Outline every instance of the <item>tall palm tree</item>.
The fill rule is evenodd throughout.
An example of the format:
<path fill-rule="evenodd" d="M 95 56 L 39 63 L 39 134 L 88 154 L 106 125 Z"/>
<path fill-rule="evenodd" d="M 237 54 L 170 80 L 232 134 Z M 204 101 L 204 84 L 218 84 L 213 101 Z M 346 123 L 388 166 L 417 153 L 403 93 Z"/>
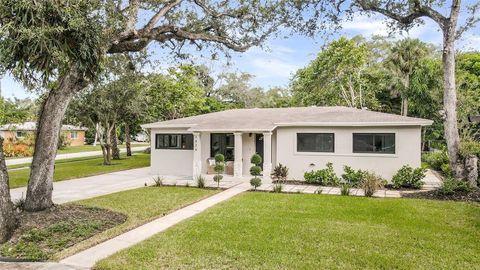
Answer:
<path fill-rule="evenodd" d="M 386 62 L 387 64 L 387 68 L 392 72 L 393 76 L 396 80 L 397 89 L 402 101 L 401 102 L 401 115 L 406 116 L 408 115 L 408 99 L 410 91 L 410 77 L 415 67 L 421 59 L 432 53 L 433 48 L 427 44 L 417 39 L 406 38 L 395 43 Z"/>

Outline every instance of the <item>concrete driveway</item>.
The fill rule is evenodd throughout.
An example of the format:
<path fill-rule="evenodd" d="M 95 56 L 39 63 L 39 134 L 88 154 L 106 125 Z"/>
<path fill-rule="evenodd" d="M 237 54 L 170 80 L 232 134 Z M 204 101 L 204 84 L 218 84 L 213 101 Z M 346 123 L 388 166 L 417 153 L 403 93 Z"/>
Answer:
<path fill-rule="evenodd" d="M 122 171 L 75 179 L 56 182 L 54 182 L 53 201 L 57 204 L 89 198 L 112 193 L 120 191 L 142 187 L 147 183 L 149 185 L 153 184 L 153 177 L 150 173 L 150 167 Z M 12 201 L 25 196 L 26 192 L 26 187 L 11 189 Z"/>

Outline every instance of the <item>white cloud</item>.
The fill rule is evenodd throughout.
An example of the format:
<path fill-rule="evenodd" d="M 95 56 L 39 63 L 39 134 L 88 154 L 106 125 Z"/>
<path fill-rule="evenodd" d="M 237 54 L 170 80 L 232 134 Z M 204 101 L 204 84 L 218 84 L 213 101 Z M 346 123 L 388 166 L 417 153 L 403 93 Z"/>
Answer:
<path fill-rule="evenodd" d="M 255 58 L 251 63 L 255 70 L 255 74 L 257 78 L 274 77 L 281 77 L 286 79 L 290 78 L 295 71 L 299 69 L 299 66 L 296 65 L 287 61 L 282 60 L 274 58 Z"/>
<path fill-rule="evenodd" d="M 480 51 L 480 35 L 475 34 L 471 33 L 465 33 L 458 43 L 457 47 L 462 50 L 469 51 Z"/>
<path fill-rule="evenodd" d="M 365 15 L 361 15 L 355 17 L 351 20 L 344 22 L 342 25 L 343 30 L 355 32 L 355 34 L 360 34 L 365 36 L 378 35 L 386 36 L 390 33 L 388 27 L 384 21 L 377 19 L 373 17 L 369 17 Z"/>
<path fill-rule="evenodd" d="M 438 30 L 438 26 L 433 22 L 427 19 L 425 23 L 414 27 L 407 32 L 396 32 L 392 33 L 391 29 L 388 27 L 386 18 L 379 16 L 356 15 L 352 20 L 344 22 L 342 25 L 342 32 L 350 36 L 359 34 L 368 37 L 375 35 L 387 36 L 391 35 L 395 39 L 399 39 L 407 37 L 418 38 L 426 42 L 437 44 L 441 44 L 441 34 Z"/>

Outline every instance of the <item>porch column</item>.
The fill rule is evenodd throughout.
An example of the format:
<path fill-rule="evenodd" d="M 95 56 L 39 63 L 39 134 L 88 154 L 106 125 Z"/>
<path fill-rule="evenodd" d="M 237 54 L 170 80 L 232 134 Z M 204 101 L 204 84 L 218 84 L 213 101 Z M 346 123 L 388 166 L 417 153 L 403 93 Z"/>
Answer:
<path fill-rule="evenodd" d="M 234 176 L 237 177 L 242 177 L 243 173 L 242 171 L 243 167 L 242 153 L 243 153 L 242 143 L 243 143 L 242 137 L 242 133 L 240 132 L 235 132 L 234 135 Z"/>
<path fill-rule="evenodd" d="M 201 175 L 202 164 L 201 157 L 201 133 L 199 132 L 194 132 L 193 135 L 193 179 Z"/>
<path fill-rule="evenodd" d="M 272 133 L 270 132 L 265 132 L 264 134 L 263 132 L 264 147 L 263 174 L 263 179 L 267 180 L 271 180 L 271 176 L 270 176 L 272 169 L 272 158 L 271 143 L 271 139 Z"/>

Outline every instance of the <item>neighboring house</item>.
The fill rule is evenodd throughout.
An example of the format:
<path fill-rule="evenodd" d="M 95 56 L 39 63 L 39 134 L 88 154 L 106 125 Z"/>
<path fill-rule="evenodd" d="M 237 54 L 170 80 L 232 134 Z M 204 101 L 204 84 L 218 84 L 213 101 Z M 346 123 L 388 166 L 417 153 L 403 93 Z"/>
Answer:
<path fill-rule="evenodd" d="M 326 162 L 332 162 L 338 176 L 342 174 L 344 164 L 357 169 L 371 170 L 389 180 L 405 164 L 418 168 L 421 164 L 421 127 L 433 124 L 430 120 L 344 107 L 299 107 L 293 108 L 237 109 L 148 124 L 141 127 L 151 129 L 151 168 L 153 174 L 185 176 L 192 177 L 211 172 L 211 157 L 220 152 L 231 165 L 234 177 L 249 176 L 250 158 L 256 152 L 262 156 L 264 177 L 268 179 L 273 166 L 280 163 L 289 167 L 289 179 L 302 179 L 305 172 L 326 167 Z"/>
<path fill-rule="evenodd" d="M 36 130 L 36 122 L 27 122 L 19 124 L 7 124 L 0 127 L 0 136 L 6 139 L 12 138 L 17 139 L 21 139 L 30 134 L 34 134 Z M 71 125 L 62 125 L 61 131 L 66 134 L 71 146 L 83 145 L 85 141 L 85 131 L 88 129 L 83 127 L 78 127 Z"/>
<path fill-rule="evenodd" d="M 138 133 L 137 133 L 134 138 L 135 141 L 138 142 L 146 142 L 148 139 L 148 135 L 143 131 Z"/>

